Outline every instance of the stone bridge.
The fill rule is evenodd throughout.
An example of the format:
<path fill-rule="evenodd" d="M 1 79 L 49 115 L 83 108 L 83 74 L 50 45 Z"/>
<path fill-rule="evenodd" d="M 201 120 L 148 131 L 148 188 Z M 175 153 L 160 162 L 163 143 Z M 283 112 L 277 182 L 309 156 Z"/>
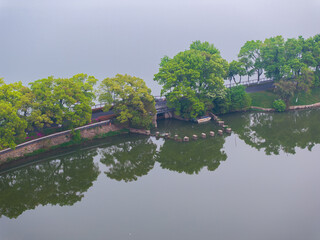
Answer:
<path fill-rule="evenodd" d="M 167 102 L 165 98 L 163 97 L 155 97 L 155 102 L 156 102 L 155 106 L 157 113 L 158 114 L 162 114 L 173 111 L 173 109 L 168 107 L 167 104 Z"/>

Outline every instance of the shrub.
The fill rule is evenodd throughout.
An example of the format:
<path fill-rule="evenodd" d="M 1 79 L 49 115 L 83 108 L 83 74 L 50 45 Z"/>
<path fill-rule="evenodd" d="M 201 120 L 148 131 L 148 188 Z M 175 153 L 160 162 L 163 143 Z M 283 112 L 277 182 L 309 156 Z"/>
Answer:
<path fill-rule="evenodd" d="M 71 138 L 73 142 L 78 143 L 76 142 L 81 142 L 82 139 L 81 135 L 80 130 L 74 130 L 74 128 L 71 132 Z"/>
<path fill-rule="evenodd" d="M 237 111 L 247 109 L 251 106 L 251 97 L 246 93 L 245 88 L 246 90 L 245 86 L 240 85 L 240 86 L 233 87 L 229 89 L 230 102 L 231 102 L 230 106 L 229 111 Z"/>
<path fill-rule="evenodd" d="M 286 107 L 286 105 L 284 101 L 280 99 L 276 100 L 273 102 L 273 107 L 276 111 L 281 112 L 285 111 Z"/>

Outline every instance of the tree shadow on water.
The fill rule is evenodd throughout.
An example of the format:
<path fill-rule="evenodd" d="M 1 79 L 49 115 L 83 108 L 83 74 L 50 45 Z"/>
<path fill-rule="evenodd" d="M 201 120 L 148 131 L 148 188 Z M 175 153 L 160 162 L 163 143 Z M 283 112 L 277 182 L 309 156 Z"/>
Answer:
<path fill-rule="evenodd" d="M 42 162 L 11 171 L 0 175 L 0 217 L 5 216 L 9 218 L 16 218 L 26 210 L 33 209 L 39 205 L 57 205 L 61 206 L 70 205 L 70 206 L 79 201 L 84 197 L 84 193 L 93 185 L 99 174 L 99 170 L 98 165 L 94 164 L 93 159 L 97 154 L 96 150 L 89 150 L 76 152 L 61 157 L 54 160 Z"/>
<path fill-rule="evenodd" d="M 210 171 L 216 170 L 219 166 L 221 161 L 225 161 L 227 158 L 226 152 L 222 149 L 225 142 L 225 137 L 216 136 L 218 137 L 204 139 L 200 139 L 196 141 L 184 142 L 176 142 L 171 140 L 167 140 L 160 149 L 159 153 L 157 156 L 157 160 L 162 168 L 174 171 L 181 173 L 183 172 L 189 174 L 198 174 L 202 168 L 206 167 Z"/>
<path fill-rule="evenodd" d="M 267 155 L 279 155 L 281 151 L 290 154 L 296 154 L 296 147 L 303 149 L 307 148 L 310 152 L 314 146 L 320 143 L 320 127 L 319 122 L 320 114 L 320 110 L 307 110 L 305 111 L 298 111 L 282 113 L 248 113 L 240 114 L 227 120 L 229 124 L 240 139 L 244 140 L 246 144 L 250 145 L 258 150 L 263 149 Z"/>
<path fill-rule="evenodd" d="M 145 138 L 141 139 L 135 139 L 113 145 L 104 149 L 100 150 L 101 158 L 101 163 L 105 165 L 109 169 L 104 173 L 110 178 L 119 181 L 123 181 L 127 182 L 136 181 L 140 177 L 148 174 L 148 173 L 154 166 L 155 162 L 156 148 L 156 144 L 154 144 L 150 138 Z"/>

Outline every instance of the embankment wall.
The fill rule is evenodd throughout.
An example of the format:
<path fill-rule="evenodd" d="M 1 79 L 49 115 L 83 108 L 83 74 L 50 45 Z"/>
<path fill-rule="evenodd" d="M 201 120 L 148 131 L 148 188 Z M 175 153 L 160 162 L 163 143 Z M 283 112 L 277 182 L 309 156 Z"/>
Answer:
<path fill-rule="evenodd" d="M 0 164 L 5 163 L 8 159 L 12 159 L 22 157 L 37 150 L 42 149 L 49 149 L 53 146 L 59 145 L 71 141 L 71 130 L 57 133 L 40 138 L 17 145 L 15 149 L 7 149 L 0 151 Z M 102 134 L 107 133 L 111 131 L 117 131 L 121 129 L 121 127 L 114 125 L 108 120 L 101 122 L 97 123 L 80 127 L 75 129 L 80 131 L 82 138 L 91 139 Z"/>

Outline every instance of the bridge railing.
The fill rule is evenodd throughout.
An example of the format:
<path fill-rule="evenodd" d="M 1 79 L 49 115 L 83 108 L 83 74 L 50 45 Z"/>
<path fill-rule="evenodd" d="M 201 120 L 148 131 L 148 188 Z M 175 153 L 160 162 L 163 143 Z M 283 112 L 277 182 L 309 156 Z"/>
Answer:
<path fill-rule="evenodd" d="M 273 82 L 273 80 L 268 78 L 261 78 L 258 80 L 259 79 L 255 79 L 244 81 L 234 83 L 236 82 L 225 82 L 224 85 L 229 88 L 240 85 L 250 86 L 250 85 L 266 83 L 267 82 Z"/>
<path fill-rule="evenodd" d="M 105 103 L 99 103 L 97 104 L 93 106 L 92 105 L 92 110 L 104 107 L 105 105 Z"/>

